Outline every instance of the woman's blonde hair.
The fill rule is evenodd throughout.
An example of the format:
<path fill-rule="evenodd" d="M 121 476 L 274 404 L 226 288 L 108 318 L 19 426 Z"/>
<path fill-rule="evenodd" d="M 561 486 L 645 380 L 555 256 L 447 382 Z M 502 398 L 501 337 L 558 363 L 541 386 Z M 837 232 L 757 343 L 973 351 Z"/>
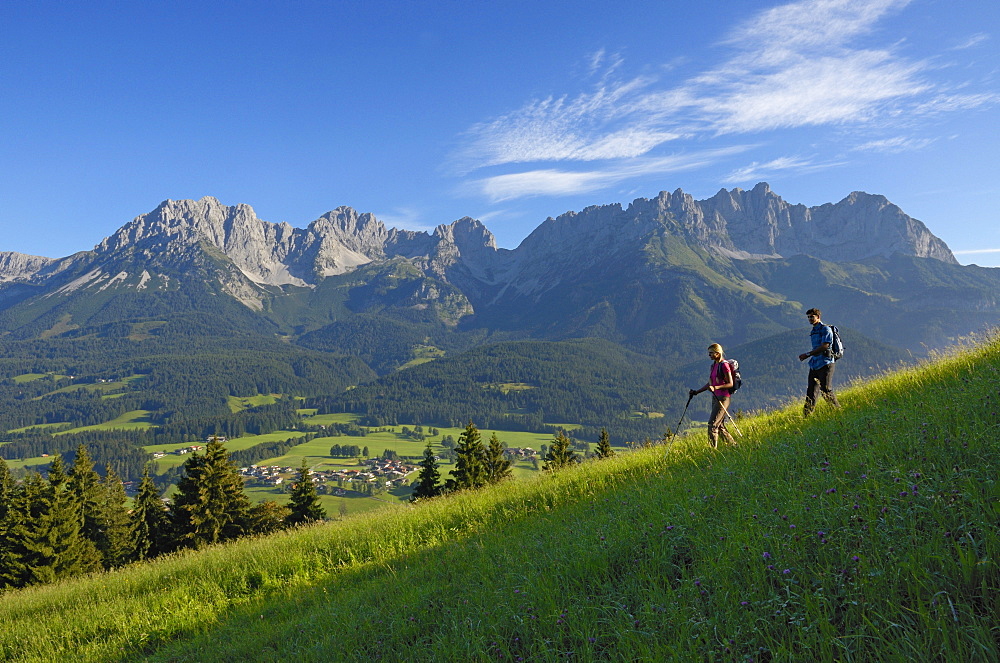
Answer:
<path fill-rule="evenodd" d="M 720 358 L 724 358 L 724 353 L 723 349 L 721 345 L 717 343 L 714 343 L 707 347 L 708 352 L 718 353 L 720 356 Z"/>

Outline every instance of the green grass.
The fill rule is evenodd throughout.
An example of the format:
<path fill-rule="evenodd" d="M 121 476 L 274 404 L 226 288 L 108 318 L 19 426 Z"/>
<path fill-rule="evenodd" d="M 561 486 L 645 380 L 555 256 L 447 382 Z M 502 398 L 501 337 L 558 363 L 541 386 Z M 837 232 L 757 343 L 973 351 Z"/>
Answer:
<path fill-rule="evenodd" d="M 359 415 L 350 413 L 340 413 L 317 415 L 314 410 L 309 411 L 299 410 L 303 415 L 303 422 L 312 425 L 328 425 L 336 423 L 346 424 L 347 423 L 354 423 L 359 417 Z"/>
<path fill-rule="evenodd" d="M 821 408 L 807 421 L 796 407 L 740 420 L 740 446 L 717 451 L 706 448 L 704 432 L 561 472 L 401 508 L 381 509 L 335 522 L 166 558 L 106 574 L 0 596 L 0 659 L 15 661 L 561 661 L 999 661 L 1000 543 L 1000 420 L 995 386 L 1000 380 L 1000 341 L 988 345 L 840 392 L 841 410 Z"/>
<path fill-rule="evenodd" d="M 86 383 L 75 384 L 55 390 L 44 395 L 35 398 L 34 400 L 38 400 L 55 394 L 73 392 L 81 389 L 94 392 L 102 392 L 109 394 L 127 388 L 130 383 L 136 380 L 142 379 L 144 375 L 132 375 L 121 380 L 108 382 Z"/>
<path fill-rule="evenodd" d="M 54 423 L 36 424 L 8 431 L 10 433 L 20 433 L 30 431 L 45 431 L 52 432 L 71 427 L 71 424 L 66 422 Z"/>
<path fill-rule="evenodd" d="M 231 412 L 235 413 L 240 412 L 249 408 L 264 405 L 270 405 L 276 403 L 282 396 L 279 394 L 269 394 L 265 395 L 258 395 L 247 397 L 228 396 L 228 405 Z"/>
<path fill-rule="evenodd" d="M 368 497 L 352 491 L 347 491 L 347 497 L 342 497 L 331 495 L 320 495 L 319 499 L 329 519 L 336 519 L 340 517 L 340 506 L 342 502 L 346 504 L 348 518 L 364 514 L 370 514 L 374 511 L 397 508 L 409 500 L 409 496 L 398 496 L 391 493 L 383 493 L 375 497 Z M 282 504 L 287 504 L 290 496 L 273 488 L 259 487 L 250 487 L 245 490 L 253 502 L 261 502 L 269 500 Z"/>
<path fill-rule="evenodd" d="M 149 418 L 151 412 L 146 410 L 137 410 L 127 412 L 112 420 L 100 424 L 78 427 L 54 432 L 53 436 L 63 435 L 88 431 L 102 430 L 106 431 L 119 430 L 142 430 L 154 427 Z"/>
<path fill-rule="evenodd" d="M 46 378 L 50 378 L 57 380 L 66 378 L 68 376 L 54 373 L 28 373 L 13 377 L 13 381 L 18 384 L 27 383 Z"/>

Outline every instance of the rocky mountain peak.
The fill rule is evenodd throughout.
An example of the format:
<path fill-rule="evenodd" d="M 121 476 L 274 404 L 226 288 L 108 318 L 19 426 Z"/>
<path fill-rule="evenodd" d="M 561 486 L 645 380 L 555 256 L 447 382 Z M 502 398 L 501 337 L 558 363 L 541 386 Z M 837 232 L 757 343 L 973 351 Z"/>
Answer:
<path fill-rule="evenodd" d="M 56 261 L 49 258 L 13 252 L 0 252 L 0 283 L 4 282 L 28 280 Z"/>

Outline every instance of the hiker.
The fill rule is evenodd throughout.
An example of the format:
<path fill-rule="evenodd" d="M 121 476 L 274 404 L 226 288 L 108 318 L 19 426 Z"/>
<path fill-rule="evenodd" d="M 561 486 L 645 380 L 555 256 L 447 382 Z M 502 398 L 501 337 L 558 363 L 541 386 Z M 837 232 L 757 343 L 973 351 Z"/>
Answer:
<path fill-rule="evenodd" d="M 809 360 L 808 384 L 803 412 L 804 417 L 808 417 L 815 409 L 818 393 L 822 392 L 823 397 L 834 407 L 840 407 L 832 387 L 832 381 L 835 365 L 831 349 L 834 339 L 832 329 L 821 321 L 821 311 L 816 308 L 811 308 L 806 312 L 807 318 L 812 325 L 811 336 L 812 351 L 798 355 L 800 361 Z"/>
<path fill-rule="evenodd" d="M 708 424 L 708 431 L 709 443 L 712 448 L 718 448 L 718 439 L 720 432 L 730 445 L 736 444 L 725 424 L 725 418 L 729 410 L 730 399 L 734 384 L 732 368 L 725 360 L 722 346 L 716 342 L 708 347 L 708 354 L 713 363 L 710 370 L 709 381 L 699 389 L 689 389 L 689 396 L 693 396 L 707 390 L 712 392 L 713 398 L 712 409 Z"/>

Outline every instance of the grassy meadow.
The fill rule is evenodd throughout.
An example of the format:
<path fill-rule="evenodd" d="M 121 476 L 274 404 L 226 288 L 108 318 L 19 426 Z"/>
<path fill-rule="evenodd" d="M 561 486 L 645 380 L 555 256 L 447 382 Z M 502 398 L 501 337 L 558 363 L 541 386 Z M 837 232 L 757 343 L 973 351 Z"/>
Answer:
<path fill-rule="evenodd" d="M 111 573 L 0 594 L 0 660 L 11 661 L 748 661 L 998 661 L 1000 637 L 1000 547 L 999 340 L 838 392 L 843 408 L 835 411 L 821 403 L 815 416 L 803 421 L 799 405 L 741 420 L 739 446 L 710 451 L 702 431 L 656 446 L 549 474 L 400 508 L 386 508 L 303 529 L 167 557 Z"/>

